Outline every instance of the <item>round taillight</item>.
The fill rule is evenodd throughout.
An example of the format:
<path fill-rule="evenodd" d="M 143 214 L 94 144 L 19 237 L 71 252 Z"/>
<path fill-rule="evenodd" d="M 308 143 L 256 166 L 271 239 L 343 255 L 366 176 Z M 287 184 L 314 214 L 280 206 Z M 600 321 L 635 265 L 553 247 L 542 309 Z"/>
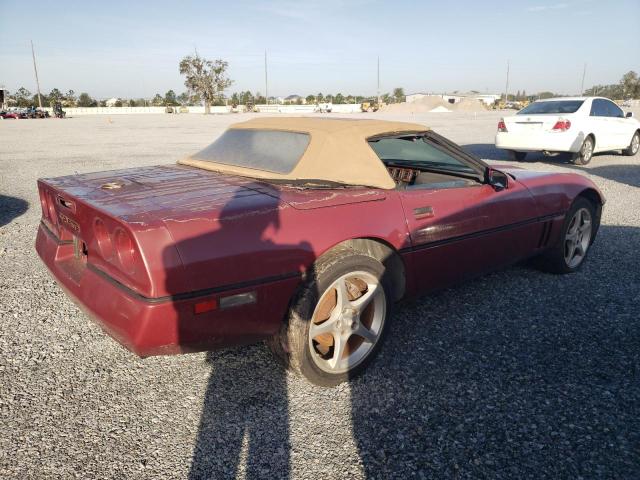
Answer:
<path fill-rule="evenodd" d="M 49 218 L 49 212 L 46 195 L 43 191 L 40 191 L 39 193 L 43 215 L 43 217 L 48 218 Z"/>
<path fill-rule="evenodd" d="M 47 196 L 47 205 L 49 213 L 50 220 L 53 224 L 57 226 L 58 223 L 57 218 L 57 213 L 55 209 L 55 206 L 54 201 L 50 193 Z"/>
<path fill-rule="evenodd" d="M 115 247 L 119 261 L 124 270 L 130 273 L 135 270 L 136 253 L 134 244 L 130 236 L 122 229 L 118 229 L 115 233 Z"/>
<path fill-rule="evenodd" d="M 113 253 L 113 246 L 111 238 L 107 229 L 104 223 L 101 219 L 97 218 L 94 223 L 93 229 L 95 238 L 97 243 L 100 254 L 104 259 L 108 260 L 112 257 Z"/>

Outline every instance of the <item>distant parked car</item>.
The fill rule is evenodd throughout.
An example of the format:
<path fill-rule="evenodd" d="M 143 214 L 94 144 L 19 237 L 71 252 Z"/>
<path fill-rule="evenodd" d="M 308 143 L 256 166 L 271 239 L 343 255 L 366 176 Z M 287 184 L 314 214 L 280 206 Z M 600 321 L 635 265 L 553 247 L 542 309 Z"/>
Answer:
<path fill-rule="evenodd" d="M 602 151 L 621 150 L 624 155 L 632 156 L 637 154 L 640 147 L 640 122 L 634 118 L 631 112 L 625 114 L 621 108 L 609 99 L 595 97 L 575 97 L 571 98 L 558 98 L 536 101 L 519 111 L 513 116 L 505 117 L 499 121 L 495 142 L 497 148 L 508 150 L 513 159 L 521 161 L 525 159 L 527 152 L 541 152 L 548 154 L 567 152 L 572 154 L 572 162 L 579 165 L 587 165 L 591 160 L 593 153 Z"/>
<path fill-rule="evenodd" d="M 4 112 L 0 112 L 0 117 L 3 119 L 19 119 L 20 117 L 19 113 L 14 111 L 2 111 Z"/>

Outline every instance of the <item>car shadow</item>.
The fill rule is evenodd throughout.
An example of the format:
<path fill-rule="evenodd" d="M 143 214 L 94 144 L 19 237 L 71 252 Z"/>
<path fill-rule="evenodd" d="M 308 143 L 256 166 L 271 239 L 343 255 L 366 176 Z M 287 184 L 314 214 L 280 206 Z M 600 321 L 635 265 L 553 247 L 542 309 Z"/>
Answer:
<path fill-rule="evenodd" d="M 640 334 L 637 325 L 637 286 L 640 282 L 636 255 L 625 254 L 640 242 L 640 228 L 602 225 L 590 257 L 578 274 L 559 276 L 541 273 L 529 268 L 515 267 L 398 307 L 385 345 L 371 369 L 351 383 L 353 431 L 367 478 L 585 478 L 589 477 L 634 478 L 640 466 L 639 457 L 632 455 L 639 443 L 640 419 L 637 405 Z"/>
<path fill-rule="evenodd" d="M 640 187 L 640 165 L 608 164 L 595 166 L 594 164 L 599 156 L 609 156 L 612 152 L 601 152 L 595 154 L 590 164 L 586 166 L 575 165 L 570 160 L 568 155 L 559 155 L 551 157 L 545 156 L 540 153 L 528 153 L 525 161 L 519 162 L 509 159 L 506 151 L 497 148 L 492 144 L 468 144 L 461 146 L 464 150 L 484 160 L 507 161 L 517 164 L 526 164 L 536 162 L 555 165 L 559 165 L 603 178 L 635 187 Z"/>
<path fill-rule="evenodd" d="M 309 257 L 311 249 L 309 243 L 291 244 L 277 242 L 281 210 L 290 207 L 279 200 L 279 189 L 269 187 L 265 184 L 241 181 L 223 205 L 203 207 L 210 199 L 197 199 L 194 215 L 185 214 L 185 218 L 171 218 L 168 222 L 179 222 L 179 231 L 207 232 L 178 240 L 164 251 L 165 269 L 175 264 L 176 253 L 191 267 L 184 275 L 167 273 L 166 290 L 172 294 L 183 293 L 188 283 L 196 291 L 201 284 L 234 284 L 231 288 L 201 296 L 203 301 L 217 299 L 213 311 L 196 313 L 192 306 L 187 310 L 176 307 L 178 322 L 178 341 L 185 351 L 209 350 L 205 360 L 211 370 L 203 400 L 201 415 L 188 479 L 217 479 L 236 478 L 239 474 L 249 479 L 268 478 L 288 478 L 290 449 L 287 383 L 286 370 L 280 366 L 264 343 L 250 344 L 280 331 L 291 298 L 299 282 L 299 277 L 261 289 L 261 283 L 244 286 L 242 281 L 225 279 L 255 279 L 275 270 L 288 258 L 288 268 L 298 272 L 314 259 Z M 258 300 L 244 305 L 225 307 L 219 302 L 222 297 L 249 292 L 255 293 Z M 204 215 L 211 221 L 206 228 L 190 227 L 189 222 L 199 222 Z M 228 195 L 223 191 L 212 203 Z M 210 257 L 217 257 L 216 263 L 208 264 Z M 262 283 L 277 282 L 273 278 Z"/>
<path fill-rule="evenodd" d="M 0 226 L 3 226 L 9 223 L 14 219 L 24 214 L 29 209 L 29 203 L 22 199 L 0 194 Z"/>
<path fill-rule="evenodd" d="M 483 144 L 466 144 L 461 146 L 464 150 L 484 160 L 508 161 L 516 163 L 532 163 L 537 162 L 560 165 L 567 166 L 574 166 L 570 160 L 570 155 L 562 153 L 551 156 L 544 155 L 540 152 L 527 152 L 526 160 L 519 162 L 516 160 L 512 160 L 506 150 L 496 148 L 494 144 L 485 143 Z M 593 159 L 597 159 L 598 156 L 604 156 L 611 155 L 611 152 L 598 152 L 593 155 Z"/>
<path fill-rule="evenodd" d="M 620 164 L 596 166 L 580 166 L 569 164 L 570 168 L 606 179 L 611 180 L 634 187 L 640 187 L 640 165 L 628 165 Z"/>

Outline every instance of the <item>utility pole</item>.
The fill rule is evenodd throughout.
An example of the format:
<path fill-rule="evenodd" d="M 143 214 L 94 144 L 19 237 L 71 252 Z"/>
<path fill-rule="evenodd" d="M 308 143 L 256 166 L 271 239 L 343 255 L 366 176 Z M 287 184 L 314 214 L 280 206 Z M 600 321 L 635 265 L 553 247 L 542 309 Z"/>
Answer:
<path fill-rule="evenodd" d="M 581 97 L 584 93 L 584 84 L 586 73 L 586 69 L 587 65 L 585 61 L 584 65 L 582 79 L 580 93 Z"/>
<path fill-rule="evenodd" d="M 267 64 L 267 51 L 265 50 L 264 56 L 265 76 L 265 94 L 266 102 L 267 106 L 269 104 L 268 87 L 268 83 Z"/>
<path fill-rule="evenodd" d="M 509 80 L 510 63 L 509 59 L 508 61 L 507 59 L 507 67 L 506 78 L 505 97 L 505 103 L 509 102 L 508 101 Z"/>
<path fill-rule="evenodd" d="M 36 64 L 34 49 L 33 43 L 31 39 L 31 45 L 33 62 L 37 86 L 38 98 L 39 108 L 42 108 L 42 104 L 40 88 L 37 69 Z"/>
<path fill-rule="evenodd" d="M 377 99 L 378 109 L 380 106 L 380 66 L 379 55 L 377 58 Z"/>

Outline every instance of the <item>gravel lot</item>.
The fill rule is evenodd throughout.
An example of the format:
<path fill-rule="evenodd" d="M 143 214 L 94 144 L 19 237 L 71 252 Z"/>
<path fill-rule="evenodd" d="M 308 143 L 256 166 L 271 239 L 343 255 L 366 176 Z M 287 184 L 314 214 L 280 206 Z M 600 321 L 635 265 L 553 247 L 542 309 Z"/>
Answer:
<path fill-rule="evenodd" d="M 398 307 L 381 354 L 362 378 L 334 389 L 320 389 L 280 370 L 262 345 L 207 354 L 138 359 L 105 335 L 60 290 L 37 258 L 33 247 L 40 211 L 35 181 L 40 177 L 171 162 L 208 144 L 229 124 L 248 116 L 173 115 L 113 116 L 41 120 L 0 121 L 0 477 L 6 478 L 404 478 L 639 478 L 640 462 L 640 156 L 597 155 L 588 167 L 576 168 L 558 160 L 539 157 L 524 166 L 535 170 L 576 171 L 593 179 L 608 197 L 602 228 L 584 270 L 572 276 L 551 276 L 521 265 Z M 499 112 L 476 114 L 376 115 L 372 117 L 420 121 L 499 165 L 506 158 L 491 147 Z"/>

